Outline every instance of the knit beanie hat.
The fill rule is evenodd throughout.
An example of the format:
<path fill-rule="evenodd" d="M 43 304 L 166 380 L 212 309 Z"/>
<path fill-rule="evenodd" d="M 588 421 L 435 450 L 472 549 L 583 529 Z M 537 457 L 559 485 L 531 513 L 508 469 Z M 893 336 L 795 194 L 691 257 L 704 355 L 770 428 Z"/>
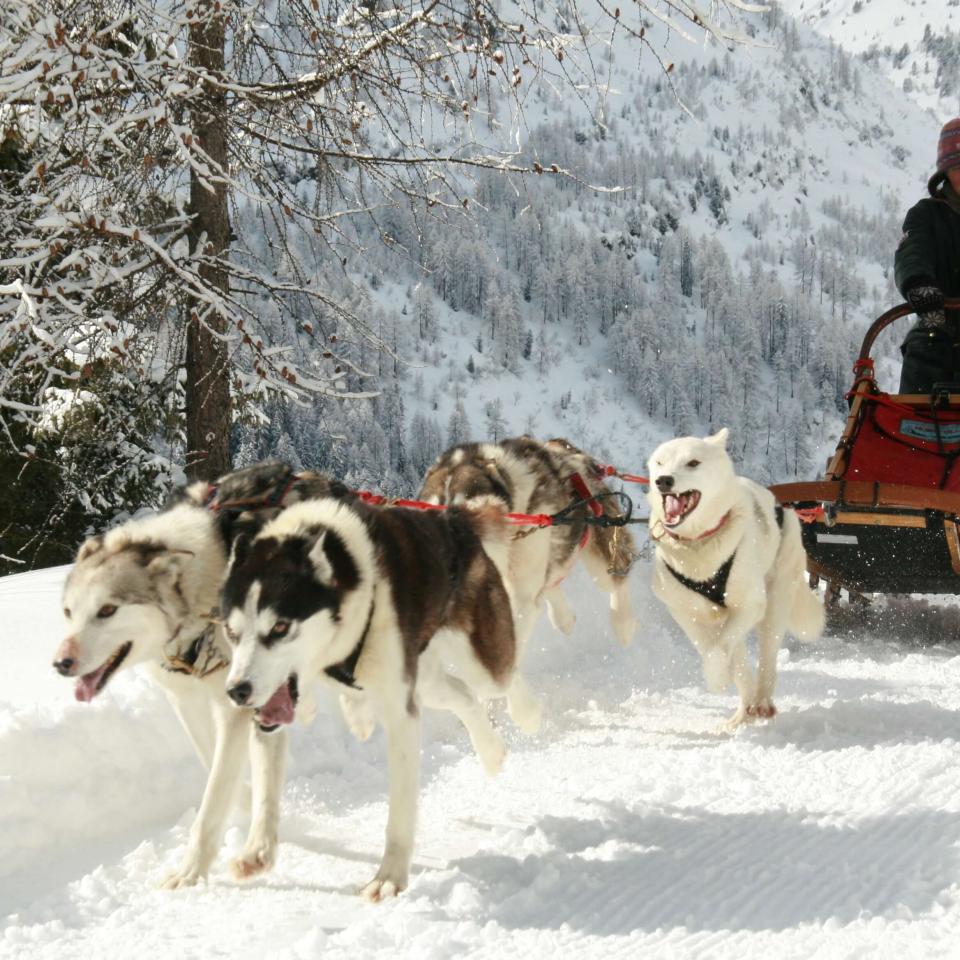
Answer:
<path fill-rule="evenodd" d="M 936 172 L 931 178 L 928 185 L 929 193 L 934 194 L 938 186 L 946 177 L 946 173 L 951 167 L 960 166 L 960 116 L 947 122 L 941 129 L 938 144 Z"/>

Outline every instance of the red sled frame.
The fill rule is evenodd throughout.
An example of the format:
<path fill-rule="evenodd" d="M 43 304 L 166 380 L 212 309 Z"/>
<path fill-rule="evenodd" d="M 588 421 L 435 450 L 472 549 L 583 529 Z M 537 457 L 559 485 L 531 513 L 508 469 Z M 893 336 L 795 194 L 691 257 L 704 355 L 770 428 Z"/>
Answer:
<path fill-rule="evenodd" d="M 855 596 L 873 593 L 960 594 L 960 384 L 937 387 L 929 394 L 888 394 L 878 389 L 870 352 L 878 334 L 894 321 L 914 311 L 905 303 L 884 313 L 868 328 L 854 367 L 855 380 L 849 395 L 850 409 L 845 428 L 822 480 L 774 485 L 771 489 L 780 503 L 797 509 L 805 520 L 803 536 L 811 582 L 826 581 L 828 601 L 837 599 L 841 586 Z M 960 300 L 949 300 L 946 307 L 960 310 Z"/>

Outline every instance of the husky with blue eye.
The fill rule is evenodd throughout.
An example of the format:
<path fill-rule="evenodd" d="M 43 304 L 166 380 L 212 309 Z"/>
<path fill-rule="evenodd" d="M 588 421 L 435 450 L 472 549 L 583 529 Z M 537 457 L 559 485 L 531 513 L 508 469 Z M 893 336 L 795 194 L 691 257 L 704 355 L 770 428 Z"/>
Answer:
<path fill-rule="evenodd" d="M 653 590 L 701 654 L 708 688 L 719 693 L 733 681 L 740 695 L 740 705 L 727 724 L 731 728 L 758 718 L 772 718 L 776 712 L 773 698 L 776 681 L 777 656 L 784 634 L 791 631 L 799 640 L 816 640 L 824 626 L 824 608 L 807 584 L 799 520 L 792 510 L 779 508 L 771 491 L 746 478 L 737 476 L 726 449 L 727 429 L 707 438 L 683 437 L 659 445 L 649 460 L 650 537 L 656 542 Z M 760 657 L 756 675 L 747 661 L 746 636 L 756 629 Z"/>
<path fill-rule="evenodd" d="M 362 891 L 372 901 L 397 894 L 407 886 L 418 802 L 421 706 L 450 710 L 461 720 L 486 771 L 495 774 L 505 756 L 504 744 L 489 722 L 483 700 L 506 696 L 511 717 L 523 730 L 536 730 L 540 713 L 515 670 L 516 650 L 511 603 L 504 581 L 508 531 L 503 510 L 492 506 L 423 512 L 401 507 L 369 507 L 357 501 L 327 499 L 301 503 L 287 509 L 252 537 L 240 536 L 235 543 L 222 594 L 221 613 L 232 652 L 226 683 L 228 695 L 240 709 L 253 709 L 264 727 L 283 726 L 295 720 L 300 692 L 318 679 L 346 693 L 345 710 L 351 702 L 382 724 L 386 735 L 390 783 L 385 852 L 376 875 Z M 354 730 L 365 724 L 355 718 Z"/>

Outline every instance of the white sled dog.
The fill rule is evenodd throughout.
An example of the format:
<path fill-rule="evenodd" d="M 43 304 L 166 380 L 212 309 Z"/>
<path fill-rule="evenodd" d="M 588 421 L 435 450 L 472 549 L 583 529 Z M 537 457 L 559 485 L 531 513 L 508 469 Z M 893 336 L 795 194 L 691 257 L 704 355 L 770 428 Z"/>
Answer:
<path fill-rule="evenodd" d="M 748 479 L 736 476 L 726 449 L 727 428 L 708 438 L 678 437 L 659 446 L 649 460 L 650 537 L 656 542 L 653 590 L 702 655 L 707 686 L 718 693 L 733 680 L 740 695 L 740 705 L 728 723 L 731 729 L 754 718 L 773 718 L 778 651 L 784 634 L 789 631 L 802 640 L 816 640 L 824 626 L 824 608 L 805 581 L 805 563 L 799 521 L 793 511 L 779 507 L 770 491 Z M 758 674 L 747 663 L 746 638 L 755 627 L 759 641 Z"/>
<path fill-rule="evenodd" d="M 192 885 L 205 877 L 219 849 L 226 820 L 249 752 L 252 778 L 252 817 L 246 845 L 231 865 L 234 875 L 242 879 L 272 868 L 276 856 L 279 803 L 286 747 L 284 736 L 269 736 L 252 710 L 236 711 L 224 690 L 225 668 L 229 661 L 229 647 L 211 616 L 217 606 L 233 525 L 250 519 L 230 509 L 210 509 L 238 502 L 273 513 L 272 498 L 293 500 L 341 488 L 316 474 L 294 477 L 288 466 L 274 462 L 229 475 L 213 486 L 198 482 L 181 493 L 181 502 L 156 515 L 130 521 L 83 543 L 65 585 L 63 603 L 69 634 L 56 651 L 54 667 L 63 676 L 76 678 L 75 697 L 87 703 L 99 694 L 118 671 L 143 662 L 164 691 L 210 774 L 182 862 L 162 883 L 168 888 Z"/>
<path fill-rule="evenodd" d="M 510 715 L 521 728 L 534 730 L 540 715 L 515 669 L 516 650 L 510 602 L 500 571 L 505 568 L 508 530 L 499 507 L 426 512 L 399 507 L 371 507 L 356 501 L 321 499 L 291 506 L 251 538 L 241 536 L 236 539 L 220 603 L 226 634 L 234 650 L 226 688 L 237 706 L 256 708 L 262 721 L 284 725 L 294 720 L 300 690 L 318 678 L 344 691 L 362 691 L 343 700 L 345 711 L 356 708 L 350 727 L 363 739 L 379 719 L 386 733 L 390 783 L 385 852 L 376 875 L 362 891 L 373 901 L 394 895 L 407 887 L 418 799 L 421 706 L 451 710 L 462 722 L 487 773 L 497 773 L 505 756 L 504 744 L 489 722 L 481 700 L 506 696 Z"/>
<path fill-rule="evenodd" d="M 506 512 L 554 514 L 589 494 L 609 494 L 597 462 L 565 439 L 543 442 L 524 436 L 495 443 L 467 443 L 446 450 L 428 470 L 419 496 L 430 503 L 474 505 L 488 501 L 501 506 Z M 584 505 L 572 515 L 582 522 L 539 529 L 520 530 L 510 542 L 508 576 L 516 607 L 518 646 L 521 652 L 534 627 L 541 604 L 545 601 L 552 625 L 565 634 L 571 633 L 576 620 L 559 585 L 581 558 L 595 583 L 610 595 L 610 616 L 615 635 L 624 646 L 630 643 L 637 624 L 630 603 L 627 578 L 634 556 L 634 541 L 627 528 L 588 527 L 583 521 L 592 511 Z M 618 505 L 611 497 L 595 501 L 606 516 L 618 515 Z M 579 489 L 574 477 L 584 481 Z"/>

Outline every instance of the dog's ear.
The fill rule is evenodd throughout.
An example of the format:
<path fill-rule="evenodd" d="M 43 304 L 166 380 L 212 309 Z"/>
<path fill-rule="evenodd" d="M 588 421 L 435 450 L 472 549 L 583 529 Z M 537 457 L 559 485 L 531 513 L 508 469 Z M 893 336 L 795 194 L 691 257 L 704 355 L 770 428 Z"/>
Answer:
<path fill-rule="evenodd" d="M 325 543 L 328 531 L 324 530 L 319 533 L 309 551 L 308 557 L 313 567 L 317 580 L 322 583 L 329 584 L 334 580 L 334 571 L 326 552 Z"/>
<path fill-rule="evenodd" d="M 243 530 L 234 537 L 228 562 L 228 568 L 231 569 L 243 563 L 249 553 L 252 538 L 250 532 Z"/>
<path fill-rule="evenodd" d="M 154 550 L 145 563 L 146 569 L 155 577 L 161 577 L 178 578 L 188 558 L 195 555 L 190 551 L 184 550 L 166 550 L 158 548 Z"/>
<path fill-rule="evenodd" d="M 721 447 L 725 450 L 729 434 L 729 429 L 725 427 L 710 437 L 706 438 L 706 441 Z"/>
<path fill-rule="evenodd" d="M 318 536 L 309 553 L 309 557 L 319 581 L 334 588 L 346 591 L 355 589 L 359 582 L 360 578 L 356 565 L 340 536 L 334 531 L 324 530 Z"/>
<path fill-rule="evenodd" d="M 80 562 L 100 551 L 103 547 L 104 539 L 102 535 L 97 535 L 86 540 L 81 546 L 76 557 L 76 561 Z"/>

